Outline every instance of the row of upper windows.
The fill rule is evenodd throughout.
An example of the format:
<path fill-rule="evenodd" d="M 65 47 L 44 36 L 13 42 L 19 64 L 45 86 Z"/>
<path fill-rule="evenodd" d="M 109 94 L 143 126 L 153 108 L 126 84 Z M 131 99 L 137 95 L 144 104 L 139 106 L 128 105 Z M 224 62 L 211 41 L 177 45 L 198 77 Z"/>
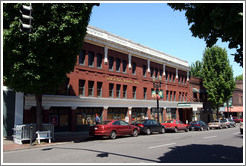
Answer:
<path fill-rule="evenodd" d="M 127 91 L 128 86 L 127 85 L 123 85 L 123 89 L 121 89 L 122 84 L 117 84 L 109 83 L 108 96 L 108 97 L 125 98 L 129 97 L 127 98 L 137 99 L 137 88 L 136 86 L 132 86 L 132 92 L 131 96 L 128 96 Z M 97 82 L 97 85 L 96 90 L 94 87 L 94 81 L 88 81 L 88 96 L 90 96 L 94 97 L 94 91 L 95 89 L 96 91 L 96 95 L 95 97 L 102 97 L 102 87 L 103 83 L 101 82 Z M 167 95 L 163 98 L 167 101 L 176 101 L 176 91 L 168 91 L 167 89 L 166 94 Z M 86 81 L 84 80 L 79 80 L 79 95 L 84 96 L 85 96 L 85 85 Z M 179 92 L 179 101 L 187 101 L 187 93 L 183 93 Z M 147 99 L 147 89 L 145 86 L 143 89 L 143 94 L 142 99 Z M 116 96 L 114 96 L 114 92 L 116 89 Z M 151 92 L 155 90 L 152 88 L 150 92 Z M 122 92 L 122 97 L 121 95 Z M 152 93 L 148 93 L 150 94 Z"/>
<path fill-rule="evenodd" d="M 127 72 L 126 67 L 127 69 L 127 61 L 125 60 L 121 60 L 120 58 L 116 58 L 109 56 L 108 61 L 109 59 L 109 63 L 108 67 L 109 71 L 114 71 L 114 59 L 115 59 L 116 65 L 116 72 L 121 72 L 121 62 L 122 64 L 122 72 L 125 73 Z M 163 70 L 158 68 L 150 67 L 150 77 L 153 78 L 158 78 L 158 76 L 162 76 L 163 74 Z M 95 53 L 91 51 L 88 51 L 88 66 L 91 67 L 95 67 L 94 60 L 95 62 Z M 177 73 L 174 73 L 166 71 L 166 81 L 173 82 L 175 82 L 176 74 Z M 81 65 L 85 65 L 86 51 L 87 50 L 82 50 L 79 55 L 79 64 Z M 97 68 L 102 68 L 102 58 L 103 58 L 102 54 L 98 53 L 96 56 L 97 62 L 96 64 Z M 179 84 L 187 84 L 187 76 L 181 75 L 179 75 Z M 147 69 L 147 65 L 143 65 L 142 68 L 142 76 L 145 77 L 146 77 Z M 135 75 L 136 75 L 136 63 L 134 62 L 132 62 L 132 74 Z"/>

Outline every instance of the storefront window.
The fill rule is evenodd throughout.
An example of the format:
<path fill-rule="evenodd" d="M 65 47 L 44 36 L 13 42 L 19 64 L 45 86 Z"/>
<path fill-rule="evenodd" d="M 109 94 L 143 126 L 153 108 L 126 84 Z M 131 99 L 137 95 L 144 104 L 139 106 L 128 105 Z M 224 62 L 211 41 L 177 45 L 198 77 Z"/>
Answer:
<path fill-rule="evenodd" d="M 166 111 L 166 120 L 176 119 L 176 108 L 167 108 Z"/>
<path fill-rule="evenodd" d="M 68 115 L 60 115 L 60 126 L 68 126 Z"/>
<path fill-rule="evenodd" d="M 157 108 L 152 108 L 151 111 L 151 119 L 153 119 L 157 121 L 158 121 L 158 112 Z M 163 108 L 159 108 L 159 122 L 162 123 L 163 121 Z"/>

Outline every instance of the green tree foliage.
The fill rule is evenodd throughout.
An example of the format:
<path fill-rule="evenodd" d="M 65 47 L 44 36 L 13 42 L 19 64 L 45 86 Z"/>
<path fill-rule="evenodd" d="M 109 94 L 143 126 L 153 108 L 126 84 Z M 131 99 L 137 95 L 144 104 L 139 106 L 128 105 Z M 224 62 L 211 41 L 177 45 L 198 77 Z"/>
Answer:
<path fill-rule="evenodd" d="M 218 117 L 218 110 L 219 106 L 228 100 L 232 95 L 232 93 L 235 87 L 235 82 L 233 78 L 233 73 L 232 68 L 229 63 L 226 50 L 216 46 L 210 48 L 206 48 L 204 53 L 203 55 L 203 59 L 202 76 L 204 81 L 203 84 L 207 91 L 208 95 L 208 100 L 212 103 L 213 107 L 217 109 L 217 119 Z"/>
<path fill-rule="evenodd" d="M 235 81 L 243 80 L 243 74 L 240 75 L 235 77 Z"/>
<path fill-rule="evenodd" d="M 202 62 L 197 60 L 196 62 L 191 64 L 190 69 L 191 67 L 190 74 L 190 75 L 198 78 L 202 78 L 202 64 L 203 66 Z"/>
<path fill-rule="evenodd" d="M 82 47 L 82 43 L 85 36 L 92 9 L 94 4 L 89 4 L 61 3 L 57 4 L 53 3 L 33 3 L 32 6 L 34 11 L 32 15 L 34 19 L 32 23 L 33 27 L 33 33 L 25 33 L 20 31 L 20 14 L 19 9 L 21 4 L 9 3 L 3 3 L 3 74 L 4 84 L 13 90 L 35 95 L 37 106 L 37 115 L 36 113 L 38 129 L 40 129 L 42 121 L 42 94 L 47 94 L 54 93 L 66 77 L 66 73 L 73 71 L 76 61 L 76 57 Z"/>
<path fill-rule="evenodd" d="M 183 11 L 181 10 L 187 11 L 185 13 L 191 31 L 195 37 L 204 38 L 208 47 L 212 47 L 217 42 L 218 38 L 221 38 L 222 42 L 229 42 L 229 48 L 234 48 L 238 51 L 234 54 L 234 60 L 242 66 L 243 66 L 243 3 L 177 3 L 179 4 L 174 3 L 170 3 L 169 6 L 175 10 Z"/>

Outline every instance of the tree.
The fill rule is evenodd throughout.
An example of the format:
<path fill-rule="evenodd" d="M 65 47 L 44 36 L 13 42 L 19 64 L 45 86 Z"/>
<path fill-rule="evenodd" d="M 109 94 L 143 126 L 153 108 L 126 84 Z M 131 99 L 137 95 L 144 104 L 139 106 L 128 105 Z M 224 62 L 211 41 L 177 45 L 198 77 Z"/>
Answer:
<path fill-rule="evenodd" d="M 35 94 L 36 104 L 36 115 L 37 129 L 40 130 L 42 122 L 42 94 L 53 94 L 66 77 L 66 73 L 73 71 L 76 61 L 76 57 L 82 47 L 82 43 L 85 36 L 92 9 L 94 4 L 89 4 L 61 3 L 57 4 L 53 3 L 33 3 L 32 6 L 34 10 L 32 14 L 33 20 L 33 33 L 25 33 L 20 31 L 19 10 L 21 4 L 5 3 L 3 5 L 3 65 L 3 76 L 4 84 L 13 90 L 23 92 L 26 94 Z"/>
<path fill-rule="evenodd" d="M 235 77 L 235 81 L 243 80 L 243 74 L 240 75 Z"/>
<path fill-rule="evenodd" d="M 202 64 L 203 66 L 202 62 L 197 60 L 196 62 L 191 64 L 190 69 L 191 67 L 190 74 L 190 75 L 198 78 L 202 78 Z"/>
<path fill-rule="evenodd" d="M 185 13 L 191 31 L 195 37 L 204 38 L 208 47 L 212 47 L 217 42 L 218 38 L 221 38 L 222 42 L 229 42 L 228 48 L 234 48 L 238 51 L 234 54 L 234 60 L 242 66 L 243 66 L 243 3 L 182 3 L 170 3 L 169 6 L 175 10 L 183 11 L 183 10 L 187 12 Z"/>
<path fill-rule="evenodd" d="M 216 46 L 210 48 L 206 48 L 204 53 L 203 56 L 203 63 L 202 72 L 203 84 L 207 91 L 208 95 L 208 99 L 212 104 L 213 108 L 217 108 L 217 117 L 218 119 L 218 114 L 219 106 L 228 101 L 232 95 L 233 91 L 235 87 L 235 82 L 233 78 L 233 73 L 232 68 L 229 63 L 226 50 Z"/>

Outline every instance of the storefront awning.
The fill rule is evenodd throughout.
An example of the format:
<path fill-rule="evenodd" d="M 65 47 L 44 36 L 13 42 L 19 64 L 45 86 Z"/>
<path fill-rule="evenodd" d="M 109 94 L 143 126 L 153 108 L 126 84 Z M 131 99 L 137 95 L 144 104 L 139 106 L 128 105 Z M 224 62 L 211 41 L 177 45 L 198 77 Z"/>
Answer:
<path fill-rule="evenodd" d="M 228 110 L 227 111 L 227 107 L 225 107 L 225 112 L 243 112 L 243 106 L 234 106 L 230 108 L 230 106 Z"/>

